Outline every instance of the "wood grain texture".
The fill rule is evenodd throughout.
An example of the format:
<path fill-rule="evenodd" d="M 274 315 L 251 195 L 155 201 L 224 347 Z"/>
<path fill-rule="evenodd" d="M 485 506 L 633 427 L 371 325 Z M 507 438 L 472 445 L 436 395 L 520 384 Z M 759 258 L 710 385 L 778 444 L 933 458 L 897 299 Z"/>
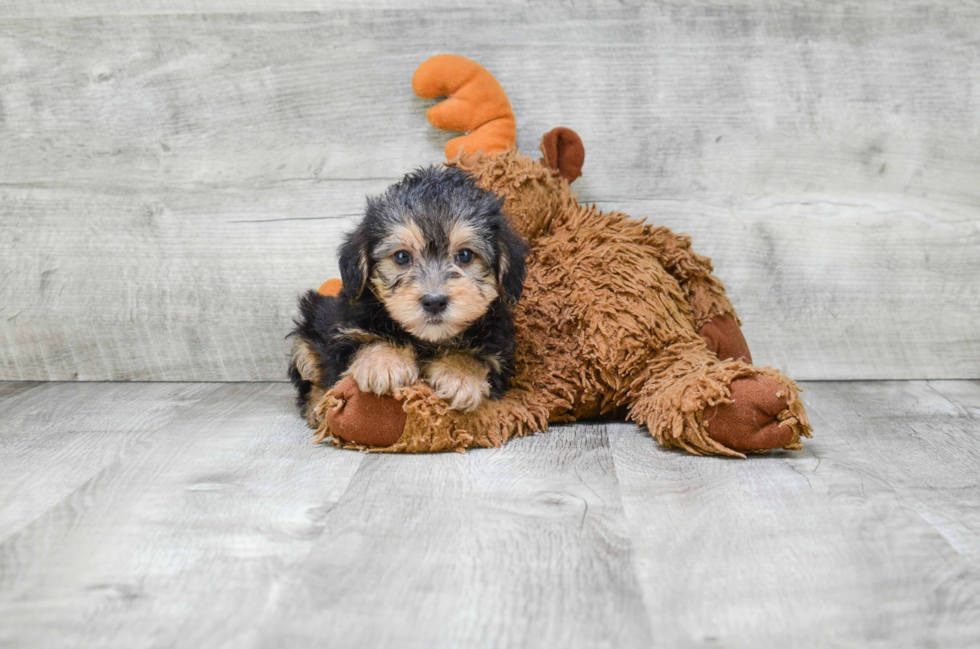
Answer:
<path fill-rule="evenodd" d="M 820 383 L 809 385 L 806 396 L 808 405 L 819 414 L 816 426 L 825 427 L 846 438 L 851 450 L 876 466 L 876 471 L 891 484 L 901 502 L 938 530 L 948 544 L 980 569 L 980 383 L 937 381 L 933 382 L 899 382 L 873 385 Z"/>
<path fill-rule="evenodd" d="M 976 463 L 965 460 L 943 467 L 937 456 L 943 446 L 970 458 L 980 450 L 975 423 L 956 406 L 923 396 L 931 391 L 922 383 L 807 383 L 805 395 L 816 433 L 800 453 L 777 452 L 740 462 L 701 462 L 695 457 L 664 453 L 648 444 L 647 436 L 624 424 L 609 432 L 627 518 L 631 521 L 637 567 L 653 627 L 667 646 L 716 645 L 730 647 L 923 646 L 970 647 L 980 631 L 980 569 L 973 552 L 953 540 L 943 518 L 950 513 L 976 510 Z M 945 431 L 941 441 L 918 437 L 899 446 L 910 420 Z"/>
<path fill-rule="evenodd" d="M 259 646 L 446 647 L 649 647 L 656 634 L 646 621 L 640 587 L 637 583 L 608 441 L 601 425 L 557 428 L 552 433 L 484 453 L 367 458 L 339 504 L 330 513 L 327 530 L 320 538 L 302 570 L 292 574 L 285 590 L 295 595 L 284 602 L 276 621 L 261 630 Z"/>
<path fill-rule="evenodd" d="M 350 9 L 395 10 L 406 6 L 397 0 L 142 0 L 138 2 L 128 2 L 124 0 L 0 0 L 0 18 L 47 18 L 191 14 L 236 14 L 259 13 L 310 12 Z M 465 0 L 425 0 L 425 8 L 436 9 L 458 9 L 473 6 Z M 508 0 L 495 3 L 507 7 L 521 8 L 528 5 L 527 0 Z"/>
<path fill-rule="evenodd" d="M 368 455 L 309 443 L 310 433 L 294 410 L 288 384 L 191 385 L 71 383 L 51 386 L 0 384 L 2 487 L 11 467 L 52 477 L 91 467 L 90 477 L 73 485 L 23 525 L 0 517 L 0 645 L 14 647 L 301 646 L 402 647 L 827 647 L 972 647 L 980 632 L 980 571 L 976 535 L 979 382 L 807 383 L 804 387 L 817 435 L 798 453 L 778 452 L 741 461 L 697 457 L 660 449 L 646 432 L 627 424 L 573 424 L 496 449 L 421 456 Z M 30 436 L 58 439 L 98 430 L 139 439 L 113 454 L 95 444 L 73 444 L 71 453 L 22 442 Z M 3 493 L 5 507 L 31 502 L 40 481 Z M 155 417 L 172 417 L 152 431 Z"/>
<path fill-rule="evenodd" d="M 633 200 L 599 204 L 635 214 L 652 214 L 654 222 L 691 234 L 698 250 L 710 256 L 742 320 L 744 331 L 756 364 L 775 366 L 796 379 L 974 377 L 980 373 L 980 305 L 980 254 L 980 217 L 960 218 L 933 211 L 922 200 L 884 196 L 813 194 L 804 198 L 771 196 L 736 202 Z"/>
<path fill-rule="evenodd" d="M 72 646 L 135 647 L 152 646 L 241 646 L 279 596 L 289 596 L 277 588 L 283 573 L 303 561 L 363 456 L 309 445 L 310 434 L 296 415 L 286 384 L 213 386 L 210 396 L 149 436 L 135 451 L 116 459 L 30 524 L 0 543 L 0 646 Z M 32 460 L 37 463 L 50 461 L 43 455 Z"/>
<path fill-rule="evenodd" d="M 343 183 L 352 193 L 339 198 L 333 182 L 309 188 L 284 187 L 250 191 L 198 189 L 139 192 L 141 207 L 134 210 L 132 193 L 35 190 L 25 193 L 17 212 L 20 218 L 13 234 L 24 252 L 0 288 L 10 299 L 0 309 L 0 374 L 21 379 L 38 373 L 63 379 L 166 380 L 203 379 L 285 380 L 289 333 L 298 295 L 337 273 L 334 249 L 342 231 L 369 191 L 381 191 L 386 180 Z M 77 209 L 92 217 L 65 220 L 60 215 Z"/>
<path fill-rule="evenodd" d="M 335 245 L 364 199 L 415 166 L 437 162 L 447 136 L 429 128 L 408 83 L 416 64 L 437 51 L 456 51 L 485 63 L 508 89 L 518 118 L 520 146 L 531 152 L 543 132 L 561 123 L 579 131 L 588 151 L 579 197 L 693 234 L 696 248 L 713 257 L 741 312 L 755 357 L 801 378 L 975 378 L 980 367 L 980 188 L 979 7 L 974 3 L 798 2 L 780 6 L 733 1 L 623 8 L 600 2 L 503 10 L 474 8 L 386 10 L 387 4 L 329 7 L 292 1 L 283 10 L 318 8 L 313 13 L 251 13 L 270 6 L 254 0 L 232 15 L 223 0 L 149 3 L 133 10 L 109 1 L 37 3 L 10 0 L 0 5 L 0 142 L 0 379 L 279 380 L 285 364 L 285 335 L 298 290 L 336 274 Z"/>
<path fill-rule="evenodd" d="M 0 386 L 0 428 L 3 432 L 0 440 L 0 541 L 34 520 L 124 454 L 132 452 L 144 439 L 194 404 L 208 396 L 214 387 L 201 384 L 88 384 L 81 386 L 65 383 L 50 383 L 34 386 L 30 390 L 16 391 L 17 386 L 27 387 L 32 384 L 8 383 Z"/>

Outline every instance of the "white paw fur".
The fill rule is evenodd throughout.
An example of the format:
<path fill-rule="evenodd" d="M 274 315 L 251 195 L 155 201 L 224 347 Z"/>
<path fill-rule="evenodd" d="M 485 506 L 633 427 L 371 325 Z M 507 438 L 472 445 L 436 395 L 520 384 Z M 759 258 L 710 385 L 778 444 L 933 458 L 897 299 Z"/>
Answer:
<path fill-rule="evenodd" d="M 448 402 L 451 409 L 467 412 L 471 412 L 477 409 L 484 399 L 489 398 L 490 388 L 487 378 L 488 370 L 478 361 L 468 355 L 456 353 L 446 356 L 428 363 L 423 370 L 424 379 L 433 389 L 436 396 Z"/>
<path fill-rule="evenodd" d="M 407 347 L 398 347 L 386 342 L 374 342 L 363 347 L 358 351 L 346 373 L 354 379 L 361 391 L 380 395 L 389 394 L 398 388 L 405 387 L 416 382 L 420 373 L 414 351 Z"/>

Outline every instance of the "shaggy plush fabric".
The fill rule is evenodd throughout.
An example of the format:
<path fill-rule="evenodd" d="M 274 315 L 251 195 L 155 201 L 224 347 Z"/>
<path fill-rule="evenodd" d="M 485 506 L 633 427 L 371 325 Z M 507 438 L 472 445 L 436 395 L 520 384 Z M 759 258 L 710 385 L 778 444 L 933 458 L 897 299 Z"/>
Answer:
<path fill-rule="evenodd" d="M 736 315 L 708 259 L 693 252 L 687 237 L 638 222 L 619 212 L 605 213 L 578 203 L 567 182 L 546 165 L 511 149 L 500 154 L 459 156 L 449 162 L 471 172 L 482 187 L 505 197 L 505 213 L 531 246 L 524 296 L 515 309 L 518 348 L 515 387 L 500 400 L 486 401 L 475 413 L 450 412 L 423 382 L 396 393 L 406 417 L 403 432 L 394 443 L 373 450 L 396 452 L 459 450 L 476 446 L 499 446 L 512 437 L 545 430 L 548 423 L 623 413 L 646 427 L 660 443 L 694 453 L 742 456 L 742 452 L 777 447 L 796 449 L 811 430 L 795 383 L 772 368 L 757 368 L 741 360 L 720 361 L 697 331 L 712 323 L 735 323 Z M 334 442 L 362 448 L 363 443 L 345 442 L 344 429 L 357 429 L 349 420 L 358 411 L 334 389 L 319 407 L 320 440 L 333 433 Z"/>
<path fill-rule="evenodd" d="M 512 112 L 501 87 L 483 67 L 460 57 L 440 54 L 419 67 L 412 85 L 426 97 L 451 95 L 428 112 L 436 126 L 474 131 L 447 144 L 448 163 L 471 173 L 481 187 L 505 198 L 504 213 L 531 247 L 523 297 L 513 310 L 517 333 L 516 372 L 511 389 L 499 400 L 486 400 L 474 413 L 453 412 L 421 381 L 388 397 L 367 399 L 350 380 L 332 387 L 315 384 L 308 418 L 318 429 L 317 440 L 383 452 L 423 452 L 499 446 L 511 438 L 545 430 L 549 423 L 599 417 L 624 417 L 645 426 L 661 444 L 694 453 L 734 456 L 776 448 L 799 449 L 811 430 L 796 384 L 773 368 L 754 367 L 734 309 L 708 259 L 692 251 L 689 237 L 639 222 L 620 212 L 604 212 L 578 202 L 568 183 L 580 174 L 585 150 L 575 132 L 562 128 L 546 134 L 542 142 L 543 160 L 534 160 L 513 148 Z"/>

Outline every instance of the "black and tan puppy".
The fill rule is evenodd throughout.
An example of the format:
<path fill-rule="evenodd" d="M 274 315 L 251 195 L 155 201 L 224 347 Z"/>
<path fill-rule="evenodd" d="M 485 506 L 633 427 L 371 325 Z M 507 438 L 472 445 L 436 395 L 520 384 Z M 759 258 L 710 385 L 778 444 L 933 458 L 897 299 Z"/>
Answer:
<path fill-rule="evenodd" d="M 513 373 L 514 333 L 510 308 L 522 294 L 527 246 L 511 229 L 501 211 L 503 200 L 479 188 L 469 175 L 457 168 L 431 168 L 411 173 L 380 196 L 369 200 L 363 221 L 346 238 L 338 252 L 343 288 L 338 297 L 327 297 L 311 291 L 301 297 L 290 376 L 299 393 L 300 408 L 307 413 L 314 385 L 328 389 L 343 376 L 350 375 L 362 391 L 383 394 L 413 383 L 421 376 L 452 409 L 472 411 L 485 399 L 502 396 Z"/>

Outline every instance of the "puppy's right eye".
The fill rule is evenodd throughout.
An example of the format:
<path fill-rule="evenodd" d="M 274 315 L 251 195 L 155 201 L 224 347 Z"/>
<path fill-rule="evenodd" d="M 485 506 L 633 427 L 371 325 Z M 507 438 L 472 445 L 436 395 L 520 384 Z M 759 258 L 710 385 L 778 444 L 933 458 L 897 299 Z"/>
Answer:
<path fill-rule="evenodd" d="M 408 251 L 400 250 L 394 253 L 393 258 L 394 262 L 399 266 L 407 266 L 412 260 L 412 255 Z"/>

